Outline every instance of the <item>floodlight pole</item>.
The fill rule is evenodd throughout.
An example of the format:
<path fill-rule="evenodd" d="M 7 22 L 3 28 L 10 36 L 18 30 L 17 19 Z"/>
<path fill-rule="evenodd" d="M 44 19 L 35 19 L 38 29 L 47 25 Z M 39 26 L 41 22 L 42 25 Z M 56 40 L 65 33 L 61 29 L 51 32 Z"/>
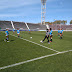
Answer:
<path fill-rule="evenodd" d="M 41 24 L 45 25 L 45 20 L 46 8 L 46 1 L 48 0 L 41 0 Z"/>

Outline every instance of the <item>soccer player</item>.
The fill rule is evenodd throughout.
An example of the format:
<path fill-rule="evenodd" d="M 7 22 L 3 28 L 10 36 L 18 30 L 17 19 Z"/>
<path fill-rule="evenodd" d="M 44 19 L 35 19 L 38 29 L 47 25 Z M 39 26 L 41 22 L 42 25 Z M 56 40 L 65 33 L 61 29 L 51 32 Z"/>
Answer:
<path fill-rule="evenodd" d="M 13 34 L 15 34 L 15 29 L 13 27 Z"/>
<path fill-rule="evenodd" d="M 51 28 L 50 29 L 50 34 L 49 32 L 50 36 L 50 42 L 52 42 L 52 34 L 53 36 L 52 32 L 53 32 Z"/>
<path fill-rule="evenodd" d="M 29 30 L 29 35 L 30 33 L 30 28 Z"/>
<path fill-rule="evenodd" d="M 62 39 L 62 28 L 60 31 L 60 39 Z"/>
<path fill-rule="evenodd" d="M 63 28 L 62 30 L 62 37 L 63 35 Z"/>
<path fill-rule="evenodd" d="M 46 33 L 45 37 L 42 42 L 43 44 L 43 42 L 47 37 L 48 43 L 49 44 L 50 44 L 49 39 L 49 29 L 46 29 Z"/>
<path fill-rule="evenodd" d="M 9 42 L 9 33 L 7 28 L 5 32 L 6 36 L 6 40 L 3 40 Z"/>
<path fill-rule="evenodd" d="M 58 38 L 60 35 L 60 29 L 58 29 Z"/>
<path fill-rule="evenodd" d="M 17 34 L 19 38 L 20 32 L 19 28 L 18 27 L 17 30 Z"/>

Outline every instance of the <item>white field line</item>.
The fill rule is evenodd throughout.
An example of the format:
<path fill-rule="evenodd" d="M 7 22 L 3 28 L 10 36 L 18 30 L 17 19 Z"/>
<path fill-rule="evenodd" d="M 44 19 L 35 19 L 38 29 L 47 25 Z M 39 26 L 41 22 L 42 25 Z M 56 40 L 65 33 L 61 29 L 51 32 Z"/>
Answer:
<path fill-rule="evenodd" d="M 40 46 L 47 49 L 51 50 L 55 52 L 59 52 L 59 51 L 52 49 L 42 45 L 32 41 L 22 38 L 19 39 L 21 39 L 29 42 Z M 13 35 L 10 34 L 10 35 L 18 38 L 17 36 Z"/>
<path fill-rule="evenodd" d="M 17 63 L 11 65 L 0 67 L 0 70 L 4 69 L 9 68 L 20 65 L 31 62 L 45 58 L 57 55 L 62 54 L 69 52 L 71 52 L 72 50 L 67 50 L 69 51 L 64 51 L 52 54 L 43 56 L 29 60 Z"/>

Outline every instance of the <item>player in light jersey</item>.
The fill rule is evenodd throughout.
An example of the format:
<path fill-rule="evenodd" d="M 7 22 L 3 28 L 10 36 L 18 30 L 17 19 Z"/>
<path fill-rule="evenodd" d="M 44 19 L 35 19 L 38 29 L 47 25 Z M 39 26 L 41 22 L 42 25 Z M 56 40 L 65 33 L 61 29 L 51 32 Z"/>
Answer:
<path fill-rule="evenodd" d="M 50 44 L 49 39 L 49 28 L 48 30 L 47 28 L 45 37 L 42 42 L 43 43 L 44 42 L 47 37 L 48 43 L 49 44 Z"/>
<path fill-rule="evenodd" d="M 13 27 L 13 34 L 15 34 L 15 29 Z"/>
<path fill-rule="evenodd" d="M 30 31 L 31 31 L 29 28 L 29 33 L 30 35 Z"/>
<path fill-rule="evenodd" d="M 6 38 L 7 39 L 3 40 L 9 42 L 9 33 L 7 28 L 5 32 L 6 36 Z"/>
<path fill-rule="evenodd" d="M 17 30 L 17 34 L 19 38 L 20 32 L 19 28 L 18 27 Z"/>
<path fill-rule="evenodd" d="M 52 32 L 53 32 L 51 28 L 50 29 L 50 34 L 49 32 L 50 36 L 50 42 L 52 42 L 52 34 L 53 36 Z"/>
<path fill-rule="evenodd" d="M 62 37 L 63 35 L 63 28 L 62 30 Z"/>
<path fill-rule="evenodd" d="M 60 29 L 58 29 L 58 38 L 60 35 Z"/>
<path fill-rule="evenodd" d="M 62 39 L 62 28 L 60 31 L 60 39 Z"/>

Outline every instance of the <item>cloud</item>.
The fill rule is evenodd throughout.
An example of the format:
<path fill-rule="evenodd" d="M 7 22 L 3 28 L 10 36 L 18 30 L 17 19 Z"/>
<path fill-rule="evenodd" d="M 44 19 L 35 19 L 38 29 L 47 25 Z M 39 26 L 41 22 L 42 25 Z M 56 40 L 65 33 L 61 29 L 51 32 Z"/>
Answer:
<path fill-rule="evenodd" d="M 65 15 L 69 15 L 69 17 L 72 11 L 72 9 L 49 9 L 51 10 L 47 10 L 46 15 L 50 15 L 48 14 L 54 15 L 55 13 L 56 16 L 60 15 L 61 16 Z"/>
<path fill-rule="evenodd" d="M 33 4 L 41 4 L 41 0 L 2 0 L 0 1 L 0 9 L 1 11 L 0 11 L 0 17 L 14 17 L 14 16 L 22 16 L 22 15 L 26 16 L 26 13 L 27 15 L 30 15 L 30 13 L 27 13 L 29 9 L 32 14 L 38 14 L 40 12 L 40 8 L 36 6 L 36 7 L 31 6 L 30 9 L 26 7 L 28 5 L 33 5 Z M 57 0 L 47 0 L 47 2 L 52 2 Z M 24 7 L 24 9 L 26 9 L 26 11 L 23 10 L 22 6 Z M 1 10 L 2 8 L 3 10 Z M 24 12 L 24 15 L 23 12 Z M 6 10 L 8 10 L 6 11 Z M 25 7 L 24 6 L 25 6 Z M 29 7 L 29 6 L 28 6 Z M 27 9 L 26 8 L 27 8 Z M 38 11 L 37 10 L 38 10 Z M 39 12 L 38 11 L 39 11 Z M 11 13 L 11 14 L 10 14 Z"/>
<path fill-rule="evenodd" d="M 3 0 L 1 1 L 0 2 L 0 9 L 9 8 L 18 7 L 22 6 L 29 5 L 41 2 L 37 0 Z"/>
<path fill-rule="evenodd" d="M 0 3 L 0 9 L 9 8 L 18 7 L 28 5 L 36 4 L 41 3 L 41 0 L 1 0 Z M 56 0 L 47 0 L 47 2 L 51 2 Z"/>
<path fill-rule="evenodd" d="M 18 16 L 20 15 L 14 14 L 0 14 L 0 17 L 13 17 Z"/>
<path fill-rule="evenodd" d="M 55 9 L 55 12 L 72 12 L 72 9 Z"/>

